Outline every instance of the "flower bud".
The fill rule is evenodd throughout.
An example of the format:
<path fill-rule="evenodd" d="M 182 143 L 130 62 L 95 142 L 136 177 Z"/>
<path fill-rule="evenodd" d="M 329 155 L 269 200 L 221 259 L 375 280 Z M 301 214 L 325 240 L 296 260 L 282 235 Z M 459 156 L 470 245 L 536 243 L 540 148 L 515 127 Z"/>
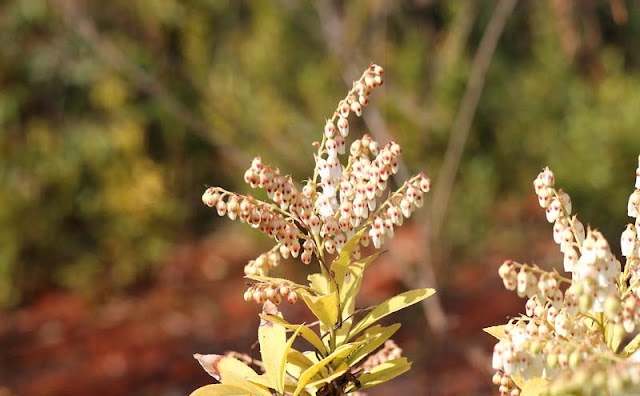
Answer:
<path fill-rule="evenodd" d="M 628 223 L 626 230 L 622 232 L 621 239 L 621 247 L 622 255 L 626 257 L 633 256 L 636 249 L 637 241 L 637 234 L 634 225 Z"/>
<path fill-rule="evenodd" d="M 331 120 L 327 120 L 324 129 L 324 133 L 327 139 L 328 138 L 333 138 L 336 132 L 336 128 L 332 121 Z"/>
<path fill-rule="evenodd" d="M 295 304 L 298 300 L 298 293 L 297 295 L 296 291 L 292 291 L 288 294 L 287 299 L 287 301 L 291 304 Z"/>
<path fill-rule="evenodd" d="M 337 126 L 340 133 L 343 137 L 347 136 L 349 132 L 349 124 L 346 118 L 340 117 L 337 122 Z"/>
<path fill-rule="evenodd" d="M 628 216 L 631 217 L 636 218 L 640 216 L 640 189 L 636 189 L 631 195 L 629 198 L 628 205 Z"/>
<path fill-rule="evenodd" d="M 355 101 L 353 101 L 350 106 L 351 111 L 357 115 L 359 118 L 362 114 L 362 108 L 360 103 Z"/>

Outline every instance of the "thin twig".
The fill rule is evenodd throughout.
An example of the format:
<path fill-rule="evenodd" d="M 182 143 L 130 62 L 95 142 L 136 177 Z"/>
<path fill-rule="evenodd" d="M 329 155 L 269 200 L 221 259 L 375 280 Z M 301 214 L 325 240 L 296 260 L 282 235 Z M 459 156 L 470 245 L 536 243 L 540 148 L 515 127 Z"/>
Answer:
<path fill-rule="evenodd" d="M 470 129 L 484 86 L 487 72 L 492 60 L 495 49 L 504 29 L 506 21 L 512 12 L 517 0 L 500 0 L 496 7 L 486 28 L 474 57 L 470 74 L 466 89 L 462 99 L 460 107 L 451 129 L 450 138 L 442 167 L 437 181 L 434 185 L 433 200 L 431 218 L 431 235 L 434 241 L 438 240 L 447 214 L 450 198 L 464 149 L 469 135 Z"/>

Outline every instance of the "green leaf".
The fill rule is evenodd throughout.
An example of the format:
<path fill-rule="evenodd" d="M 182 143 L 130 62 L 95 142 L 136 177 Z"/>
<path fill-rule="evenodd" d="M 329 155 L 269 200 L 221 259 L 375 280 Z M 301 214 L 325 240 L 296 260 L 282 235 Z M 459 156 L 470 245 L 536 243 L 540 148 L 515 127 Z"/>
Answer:
<path fill-rule="evenodd" d="M 501 340 L 505 338 L 505 332 L 504 334 L 505 325 L 497 325 L 499 326 L 494 326 L 485 328 L 482 330 L 493 336 L 499 340 Z"/>
<path fill-rule="evenodd" d="M 275 389 L 278 393 L 282 393 L 284 388 L 284 366 L 286 359 L 287 350 L 286 329 L 282 326 L 269 321 L 264 321 L 259 327 L 258 334 L 258 338 L 260 346 L 260 352 L 267 376 L 271 379 L 271 388 Z"/>
<path fill-rule="evenodd" d="M 321 296 L 314 296 L 305 292 L 301 292 L 300 294 L 307 305 L 314 315 L 319 319 L 321 323 L 330 328 L 336 324 L 339 315 L 338 304 L 338 297 L 335 292 Z"/>
<path fill-rule="evenodd" d="M 309 342 L 315 348 L 324 356 L 328 353 L 324 344 L 318 335 L 312 330 L 304 325 L 291 324 L 284 319 L 278 316 L 259 314 L 260 318 L 275 323 L 279 324 L 286 328 L 291 330 L 298 331 L 299 329 L 299 334 Z"/>
<path fill-rule="evenodd" d="M 247 396 L 252 394 L 246 390 L 247 389 L 231 385 L 223 384 L 214 384 L 210 385 L 206 385 L 197 389 L 190 394 L 190 396 Z"/>
<path fill-rule="evenodd" d="M 544 394 L 548 389 L 549 381 L 545 379 L 537 377 L 539 378 L 533 378 L 526 381 L 522 387 L 522 392 L 521 390 L 520 396 L 538 396 Z"/>
<path fill-rule="evenodd" d="M 428 289 L 416 289 L 402 293 L 387 300 L 379 305 L 370 312 L 358 323 L 355 326 L 350 333 L 349 339 L 382 318 L 392 313 L 421 301 L 435 293 L 435 289 Z"/>
<path fill-rule="evenodd" d="M 356 342 L 362 342 L 362 345 L 349 356 L 346 361 L 350 366 L 354 366 L 358 362 L 367 356 L 379 347 L 395 333 L 401 326 L 399 323 L 397 323 L 387 327 L 384 327 L 377 325 L 366 330 L 363 335 L 356 340 Z"/>
<path fill-rule="evenodd" d="M 404 357 L 388 361 L 377 366 L 370 370 L 370 372 L 364 374 L 357 378 L 361 384 L 360 390 L 375 386 L 390 380 L 408 371 L 411 367 L 411 363 Z M 347 388 L 347 392 L 355 390 Z"/>
<path fill-rule="evenodd" d="M 350 354 L 356 348 L 361 344 L 359 343 L 350 343 L 338 347 L 335 351 L 325 358 L 316 363 L 308 369 L 303 372 L 298 381 L 298 386 L 294 392 L 293 396 L 299 395 L 305 387 L 309 384 L 311 380 L 322 368 L 326 366 L 334 360 L 344 358 Z"/>

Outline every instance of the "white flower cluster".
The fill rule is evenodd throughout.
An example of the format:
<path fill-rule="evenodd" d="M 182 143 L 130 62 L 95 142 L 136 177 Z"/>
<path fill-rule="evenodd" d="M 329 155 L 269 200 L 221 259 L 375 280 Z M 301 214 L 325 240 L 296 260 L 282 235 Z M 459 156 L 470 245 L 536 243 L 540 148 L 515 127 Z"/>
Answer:
<path fill-rule="evenodd" d="M 571 216 L 571 199 L 564 191 L 555 189 L 555 176 L 547 167 L 540 173 L 533 184 L 541 207 L 545 209 L 547 220 L 553 224 L 553 237 L 564 256 L 564 271 L 570 273 L 570 279 L 555 272 L 547 272 L 535 267 L 506 260 L 498 271 L 506 288 L 517 292 L 520 297 L 528 297 L 525 307 L 526 315 L 511 320 L 504 328 L 504 336 L 494 347 L 492 365 L 497 372 L 492 381 L 499 386 L 500 395 L 518 396 L 520 391 L 513 378 L 529 379 L 539 377 L 552 381 L 549 389 L 552 394 L 565 394 L 569 391 L 585 392 L 588 386 L 577 388 L 575 378 L 565 372 L 584 374 L 596 366 L 608 370 L 613 363 L 622 361 L 617 353 L 624 336 L 638 330 L 640 323 L 640 267 L 638 258 L 640 254 L 640 240 L 638 236 L 640 205 L 640 158 L 636 174 L 635 192 L 629 198 L 628 215 L 635 218 L 635 224 L 628 225 L 621 238 L 622 253 L 626 258 L 626 266 L 622 266 L 612 253 L 608 242 L 599 231 L 585 228 L 575 216 Z M 629 361 L 626 380 L 620 383 L 603 377 L 602 388 L 608 391 L 626 389 L 640 387 L 640 373 L 640 367 Z"/>
<path fill-rule="evenodd" d="M 329 254 L 339 253 L 346 242 L 360 230 L 366 229 L 359 240 L 364 247 L 370 243 L 379 249 L 385 238 L 394 236 L 394 227 L 402 225 L 415 209 L 423 205 L 423 194 L 429 191 L 431 182 L 423 173 L 413 176 L 391 195 L 383 198 L 390 177 L 398 171 L 398 156 L 401 152 L 400 146 L 392 141 L 382 147 L 368 135 L 354 141 L 347 152 L 346 139 L 349 133 L 349 115 L 362 115 L 362 107 L 368 104 L 371 91 L 382 84 L 383 68 L 372 64 L 353 85 L 346 98 L 340 101 L 332 117 L 326 121 L 315 159 L 314 175 L 299 190 L 290 177 L 280 174 L 279 169 L 268 166 L 257 156 L 244 174 L 244 179 L 251 187 L 264 189 L 271 203 L 256 199 L 249 195 L 236 194 L 217 187 L 208 188 L 201 198 L 205 204 L 216 209 L 219 215 L 239 220 L 259 229 L 276 241 L 276 246 L 245 266 L 246 276 L 267 276 L 270 269 L 278 265 L 281 257 L 299 257 L 302 262 L 309 264 L 315 256 L 323 262 L 325 252 Z M 358 245 L 352 253 L 357 259 L 361 253 Z M 348 154 L 347 160 L 344 164 L 340 157 Z"/>

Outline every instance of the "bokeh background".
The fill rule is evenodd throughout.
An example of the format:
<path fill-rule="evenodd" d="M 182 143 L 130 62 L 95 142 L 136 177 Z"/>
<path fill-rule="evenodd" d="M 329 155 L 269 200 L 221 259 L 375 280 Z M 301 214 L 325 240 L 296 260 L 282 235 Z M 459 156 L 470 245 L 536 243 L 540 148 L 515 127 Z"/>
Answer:
<path fill-rule="evenodd" d="M 351 137 L 367 132 L 383 143 L 393 138 L 404 147 L 400 177 L 424 170 L 435 182 L 424 208 L 405 225 L 367 276 L 361 305 L 373 304 L 410 287 L 437 287 L 437 296 L 390 319 L 404 323 L 396 339 L 414 363 L 413 371 L 369 394 L 484 395 L 497 393 L 491 383 L 490 356 L 493 340 L 480 330 L 522 311 L 523 302 L 503 289 L 496 272 L 502 260 L 510 258 L 550 267 L 562 262 L 530 183 L 545 164 L 554 168 L 559 185 L 569 192 L 582 221 L 603 230 L 617 250 L 640 151 L 640 3 L 622 0 L 465 0 L 342 1 L 128 0 L 6 0 L 0 3 L 0 395 L 183 395 L 210 381 L 190 355 L 234 350 L 254 354 L 258 306 L 242 302 L 244 263 L 270 246 L 266 238 L 218 216 L 199 201 L 206 184 L 248 193 L 241 176 L 255 155 L 301 182 L 313 167 L 312 142 L 320 138 L 325 119 L 371 61 L 385 67 L 385 84 L 375 92 L 362 120 L 353 125 Z M 291 261 L 277 270 L 279 275 L 303 279 L 308 268 Z M 301 304 L 283 308 L 291 321 L 308 319 Z"/>

